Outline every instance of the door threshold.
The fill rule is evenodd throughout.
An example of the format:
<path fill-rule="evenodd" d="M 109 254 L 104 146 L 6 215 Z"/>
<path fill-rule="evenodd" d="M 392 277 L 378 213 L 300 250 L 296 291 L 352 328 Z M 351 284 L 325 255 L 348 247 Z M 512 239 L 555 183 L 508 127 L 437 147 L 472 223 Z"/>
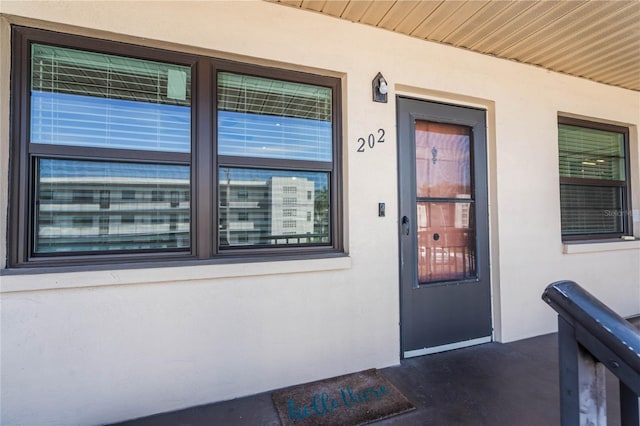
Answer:
<path fill-rule="evenodd" d="M 407 351 L 404 352 L 404 359 L 409 358 L 442 352 L 477 345 L 491 342 L 492 340 L 491 336 L 484 337 L 448 344 L 432 347 Z"/>

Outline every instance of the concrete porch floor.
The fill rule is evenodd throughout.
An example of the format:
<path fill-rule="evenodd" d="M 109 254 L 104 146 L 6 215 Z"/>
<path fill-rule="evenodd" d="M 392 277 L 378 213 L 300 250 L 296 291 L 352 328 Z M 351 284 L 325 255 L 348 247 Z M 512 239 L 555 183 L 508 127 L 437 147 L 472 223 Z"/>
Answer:
<path fill-rule="evenodd" d="M 383 374 L 416 405 L 417 410 L 374 423 L 378 426 L 402 425 L 473 426 L 551 426 L 560 424 L 560 406 L 559 402 L 557 333 L 505 344 L 491 343 L 458 350 L 403 360 L 399 366 L 382 369 Z M 118 425 L 137 426 L 183 426 L 218 425 L 231 426 L 280 425 L 279 420 L 269 393 L 267 393 L 160 414 L 124 422 Z M 618 381 L 607 371 L 607 384 L 608 426 L 620 426 Z M 640 317 L 631 322 L 640 327 Z"/>

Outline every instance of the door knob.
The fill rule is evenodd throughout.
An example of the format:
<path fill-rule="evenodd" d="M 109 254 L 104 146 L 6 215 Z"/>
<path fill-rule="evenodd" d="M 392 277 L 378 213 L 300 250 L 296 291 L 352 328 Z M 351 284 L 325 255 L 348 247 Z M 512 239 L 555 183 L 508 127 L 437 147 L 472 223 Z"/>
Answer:
<path fill-rule="evenodd" d="M 405 235 L 409 235 L 410 233 L 410 221 L 408 217 L 407 216 L 403 216 L 402 221 L 403 230 Z"/>

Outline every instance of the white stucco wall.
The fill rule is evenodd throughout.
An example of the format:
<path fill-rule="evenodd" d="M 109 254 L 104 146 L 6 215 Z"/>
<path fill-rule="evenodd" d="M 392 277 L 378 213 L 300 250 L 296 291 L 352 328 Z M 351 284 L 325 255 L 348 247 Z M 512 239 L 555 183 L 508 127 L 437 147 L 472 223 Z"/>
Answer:
<path fill-rule="evenodd" d="M 559 279 L 576 280 L 622 315 L 640 314 L 640 241 L 568 248 L 586 252 L 567 254 L 561 241 L 557 160 L 557 116 L 559 112 L 631 126 L 633 205 L 640 208 L 640 154 L 637 127 L 640 123 L 640 94 L 412 38 L 316 14 L 262 2 L 1 2 L 0 80 L 0 258 L 5 259 L 8 164 L 9 23 L 14 23 L 306 70 L 343 77 L 345 236 L 348 257 L 302 261 L 64 273 L 2 275 L 1 362 L 2 424 L 100 424 L 240 396 L 352 371 L 395 364 L 399 359 L 399 328 L 395 96 L 400 94 L 488 108 L 490 200 L 495 338 L 504 342 L 555 331 L 555 315 L 539 298 L 546 284 Z M 371 80 L 379 70 L 390 83 L 389 104 L 371 103 Z M 357 154 L 357 139 L 379 128 L 387 130 L 386 143 Z M 387 203 L 387 218 L 377 217 L 377 202 Z M 635 235 L 640 238 L 640 223 L 634 222 Z"/>

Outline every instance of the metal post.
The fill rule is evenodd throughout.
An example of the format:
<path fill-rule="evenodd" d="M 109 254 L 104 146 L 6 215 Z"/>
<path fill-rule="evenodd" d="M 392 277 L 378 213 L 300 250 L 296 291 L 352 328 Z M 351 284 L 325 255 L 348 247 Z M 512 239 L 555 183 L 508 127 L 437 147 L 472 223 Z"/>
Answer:
<path fill-rule="evenodd" d="M 560 392 L 561 426 L 580 426 L 580 415 L 579 386 L 578 375 L 579 377 L 578 356 L 579 349 L 575 336 L 575 331 L 574 327 L 558 315 L 559 370 Z"/>
<path fill-rule="evenodd" d="M 606 407 L 605 366 L 601 363 L 586 349 L 579 345 L 578 357 L 580 404 L 580 425 L 607 426 Z"/>
<path fill-rule="evenodd" d="M 561 317 L 558 317 L 559 337 L 560 381 L 561 426 L 578 426 L 582 425 L 599 426 L 607 426 L 606 412 L 605 366 L 600 363 L 584 348 L 576 340 L 574 327 Z"/>
<path fill-rule="evenodd" d="M 606 425 L 605 366 L 609 369 L 620 381 L 620 402 L 622 426 L 640 426 L 640 334 L 636 328 L 574 282 L 570 281 L 561 281 L 548 285 L 543 294 L 543 299 L 558 312 L 560 375 L 561 426 Z"/>
<path fill-rule="evenodd" d="M 621 420 L 621 426 L 636 426 L 640 425 L 640 399 L 627 385 L 620 381 L 620 398 Z"/>

